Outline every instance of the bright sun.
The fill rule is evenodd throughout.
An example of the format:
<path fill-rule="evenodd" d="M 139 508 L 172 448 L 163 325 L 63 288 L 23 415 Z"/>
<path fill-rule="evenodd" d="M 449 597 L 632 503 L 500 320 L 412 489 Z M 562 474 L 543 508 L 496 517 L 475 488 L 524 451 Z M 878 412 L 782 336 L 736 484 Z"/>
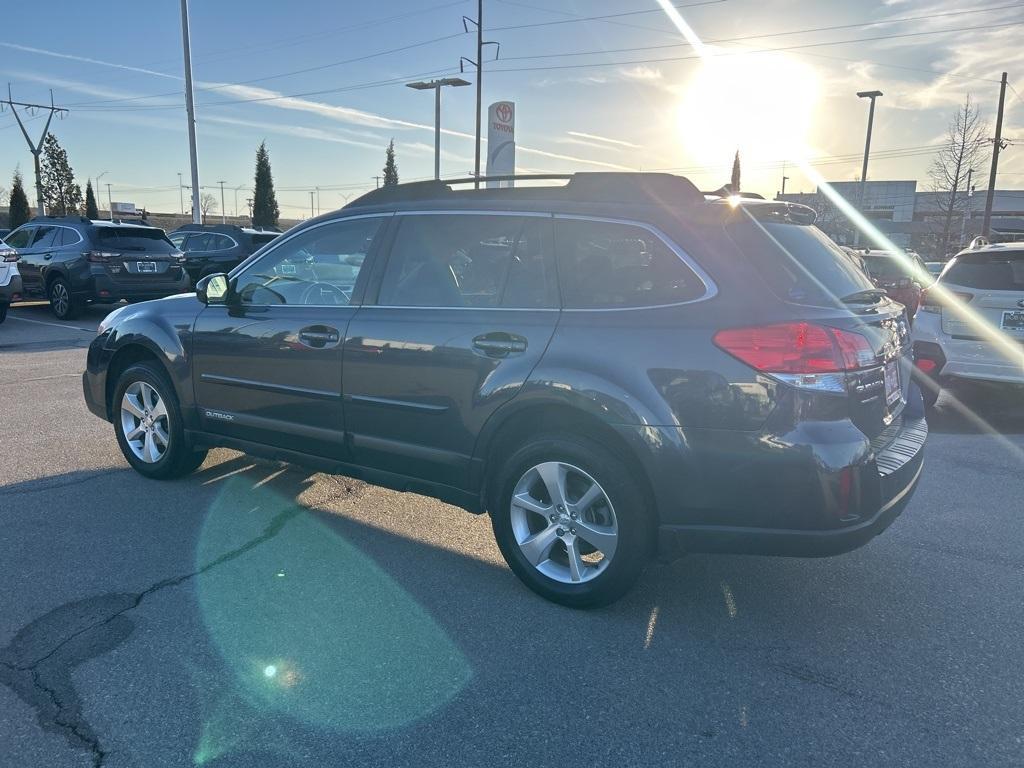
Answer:
<path fill-rule="evenodd" d="M 806 144 L 818 95 L 818 81 L 812 70 L 791 58 L 778 54 L 721 54 L 710 46 L 706 49 L 710 55 L 702 61 L 686 88 L 677 116 L 682 147 L 691 157 L 705 162 L 730 157 L 737 148 L 744 158 L 756 162 L 790 159 L 795 160 L 806 153 Z"/>

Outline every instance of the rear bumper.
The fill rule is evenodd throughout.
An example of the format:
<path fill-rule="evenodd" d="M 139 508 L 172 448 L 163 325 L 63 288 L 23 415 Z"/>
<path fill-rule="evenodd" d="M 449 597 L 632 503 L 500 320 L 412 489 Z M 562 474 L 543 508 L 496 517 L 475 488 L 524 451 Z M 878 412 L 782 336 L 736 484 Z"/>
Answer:
<path fill-rule="evenodd" d="M 795 424 L 787 434 L 703 432 L 676 428 L 644 429 L 648 444 L 657 445 L 645 464 L 659 518 L 659 551 L 669 557 L 686 552 L 711 552 L 812 557 L 832 555 L 858 548 L 888 527 L 913 496 L 923 464 L 923 448 L 928 433 L 920 393 L 914 384 L 902 416 L 872 441 L 848 420 Z"/>
<path fill-rule="evenodd" d="M 22 280 L 19 274 L 10 275 L 8 282 L 0 286 L 0 303 L 6 304 L 11 302 L 15 296 L 19 296 L 22 292 Z"/>
<path fill-rule="evenodd" d="M 190 291 L 191 283 L 186 271 L 179 267 L 174 267 L 178 272 L 177 277 L 148 280 L 116 281 L 104 274 L 93 274 L 90 288 L 84 292 L 86 298 L 102 301 L 133 300 L 155 299 Z"/>
<path fill-rule="evenodd" d="M 943 360 L 941 366 L 931 373 L 933 378 L 951 378 L 1017 384 L 1024 384 L 1024 366 L 1016 365 L 991 342 L 979 339 L 958 339 L 942 331 L 940 315 L 929 313 L 919 313 L 913 334 L 915 348 L 922 344 L 935 344 L 941 349 Z"/>

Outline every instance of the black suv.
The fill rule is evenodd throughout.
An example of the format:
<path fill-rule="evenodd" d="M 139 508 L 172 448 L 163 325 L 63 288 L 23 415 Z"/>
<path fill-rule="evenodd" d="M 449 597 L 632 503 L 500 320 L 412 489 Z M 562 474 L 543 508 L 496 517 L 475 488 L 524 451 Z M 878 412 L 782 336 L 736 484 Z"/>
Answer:
<path fill-rule="evenodd" d="M 385 188 L 296 228 L 234 271 L 201 279 L 195 295 L 119 309 L 105 320 L 89 350 L 83 390 L 90 410 L 111 422 L 127 462 L 148 478 L 178 477 L 199 467 L 209 446 L 224 446 L 441 498 L 475 512 L 489 511 L 502 553 L 515 574 L 544 597 L 577 607 L 605 603 L 624 593 L 656 550 L 809 555 L 837 554 L 860 546 L 887 527 L 910 499 L 921 470 L 926 428 L 920 392 L 912 382 L 906 314 L 813 225 L 813 210 L 786 203 L 705 198 L 688 180 L 666 174 L 573 174 L 566 185 L 456 191 L 457 182 L 424 182 Z"/>
<path fill-rule="evenodd" d="M 191 285 L 183 268 L 183 258 L 161 229 L 144 225 L 95 220 L 75 216 L 63 217 L 44 216 L 33 219 L 8 235 L 5 241 L 19 252 L 18 268 L 22 279 L 24 296 L 48 299 L 54 314 L 61 319 L 73 319 L 87 302 L 114 302 L 124 299 L 131 301 L 158 298 L 188 291 Z"/>
<path fill-rule="evenodd" d="M 256 229 L 224 224 L 212 225 L 186 224 L 171 232 L 168 236 L 172 243 L 185 253 L 186 261 L 185 265 L 193 284 L 204 276 L 217 272 L 228 272 L 261 247 L 277 238 L 281 233 L 277 230 Z"/>

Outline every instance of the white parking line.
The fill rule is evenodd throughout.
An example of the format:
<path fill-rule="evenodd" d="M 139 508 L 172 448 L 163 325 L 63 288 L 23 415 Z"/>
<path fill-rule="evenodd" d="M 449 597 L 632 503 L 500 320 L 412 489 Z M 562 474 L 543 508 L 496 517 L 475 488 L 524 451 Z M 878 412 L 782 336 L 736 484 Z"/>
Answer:
<path fill-rule="evenodd" d="M 95 333 L 96 329 L 83 328 L 78 326 L 66 325 L 58 323 L 34 320 L 20 317 L 9 313 L 8 319 L 54 327 L 80 331 L 88 333 Z"/>

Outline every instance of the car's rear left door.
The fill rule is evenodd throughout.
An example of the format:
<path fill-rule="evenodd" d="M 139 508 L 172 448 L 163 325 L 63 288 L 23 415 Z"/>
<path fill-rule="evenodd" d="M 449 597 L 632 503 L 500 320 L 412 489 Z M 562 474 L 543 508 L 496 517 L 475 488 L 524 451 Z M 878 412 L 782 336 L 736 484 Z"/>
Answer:
<path fill-rule="evenodd" d="M 373 251 L 386 218 L 381 216 L 364 216 L 326 222 L 295 232 L 232 277 L 236 301 L 206 306 L 196 319 L 193 336 L 192 375 L 199 422 L 204 431 L 337 460 L 346 459 L 341 391 L 342 369 L 342 343 L 366 276 L 361 265 Z"/>

